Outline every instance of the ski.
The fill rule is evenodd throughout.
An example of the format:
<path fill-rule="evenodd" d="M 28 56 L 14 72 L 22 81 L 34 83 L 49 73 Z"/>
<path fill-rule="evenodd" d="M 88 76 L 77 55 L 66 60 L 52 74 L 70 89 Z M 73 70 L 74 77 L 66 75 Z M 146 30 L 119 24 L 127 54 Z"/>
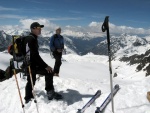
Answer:
<path fill-rule="evenodd" d="M 95 112 L 96 113 L 103 113 L 104 110 L 111 100 L 111 92 L 105 100 L 99 108 L 98 106 Z M 113 89 L 113 96 L 117 93 L 120 88 L 118 84 L 116 84 Z"/>
<path fill-rule="evenodd" d="M 101 94 L 101 90 L 99 90 L 95 93 L 96 94 L 92 96 L 92 97 L 82 109 L 78 109 L 78 112 L 76 113 L 82 113 L 95 101 Z"/>

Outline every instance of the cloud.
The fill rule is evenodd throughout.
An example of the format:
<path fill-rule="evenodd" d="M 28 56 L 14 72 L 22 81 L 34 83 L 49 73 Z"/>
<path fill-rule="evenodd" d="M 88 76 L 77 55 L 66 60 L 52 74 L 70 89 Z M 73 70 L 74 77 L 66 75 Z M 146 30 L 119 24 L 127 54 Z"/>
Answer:
<path fill-rule="evenodd" d="M 51 22 L 51 20 L 55 21 L 64 20 L 80 20 L 84 18 L 78 17 L 75 18 L 71 17 L 59 17 L 57 18 L 48 18 L 48 20 L 50 20 Z"/>
<path fill-rule="evenodd" d="M 54 30 L 58 27 L 62 27 L 61 26 L 51 22 L 51 20 L 56 20 L 54 21 L 61 20 L 68 20 L 73 19 L 71 20 L 75 19 L 79 19 L 77 18 L 71 18 L 67 17 L 69 18 L 44 18 L 30 19 L 22 19 L 19 21 L 22 26 L 23 29 L 29 29 L 32 22 L 38 22 L 43 25 L 44 25 L 44 28 L 43 29 L 47 31 Z"/>
<path fill-rule="evenodd" d="M 39 1 L 37 0 L 25 0 L 25 1 L 34 3 L 41 4 L 46 4 L 48 2 L 44 2 L 40 0 Z"/>
<path fill-rule="evenodd" d="M 150 22 L 140 21 L 130 20 L 126 20 L 133 23 L 137 23 L 135 24 L 139 23 L 137 24 L 142 23 L 148 23 Z"/>
<path fill-rule="evenodd" d="M 16 15 L 6 14 L 2 14 L 1 16 L 0 14 L 0 19 L 22 19 L 27 17 L 24 16 Z"/>
<path fill-rule="evenodd" d="M 13 10 L 13 11 L 18 9 L 12 8 L 11 8 L 0 6 L 0 11 L 8 11 Z"/>
<path fill-rule="evenodd" d="M 95 13 L 91 15 L 91 17 L 101 19 L 103 19 L 104 16 L 105 18 L 106 14 L 99 14 Z"/>
<path fill-rule="evenodd" d="M 97 33 L 102 33 L 101 27 L 103 23 L 101 22 L 91 22 L 88 27 L 89 31 Z"/>
<path fill-rule="evenodd" d="M 89 25 L 89 27 L 97 27 L 102 25 L 102 22 L 97 23 L 99 22 L 91 22 Z"/>
<path fill-rule="evenodd" d="M 22 28 L 26 29 L 30 29 L 30 27 L 31 23 L 36 22 L 38 22 L 42 25 L 44 25 L 44 28 L 43 29 L 47 31 L 47 30 L 51 31 L 49 30 L 53 30 L 59 26 L 55 24 L 50 22 L 48 19 L 42 18 L 38 18 L 40 19 L 21 19 L 20 22 L 22 26 Z"/>
<path fill-rule="evenodd" d="M 140 34 L 149 35 L 150 33 L 150 29 L 139 28 L 135 28 L 126 26 L 116 26 L 115 24 L 109 23 L 110 33 L 113 34 L 123 34 L 121 33 L 135 34 L 139 35 Z M 100 30 L 101 32 L 101 27 L 103 23 L 104 22 L 91 22 L 89 25 L 89 26 L 93 31 L 95 28 L 95 31 Z"/>
<path fill-rule="evenodd" d="M 68 31 L 68 30 L 72 32 L 80 32 L 94 34 L 96 36 L 101 36 L 106 34 L 103 31 L 102 33 L 101 27 L 103 23 L 104 22 L 92 22 L 87 26 L 73 26 L 67 25 L 66 27 L 64 26 L 60 26 L 57 24 L 50 21 L 51 20 L 53 19 L 41 18 L 37 18 L 35 19 L 20 19 L 19 23 L 21 24 L 17 25 L 10 25 L 0 26 L 1 31 L 2 30 L 6 30 L 10 29 L 15 30 L 30 30 L 30 26 L 32 22 L 38 22 L 43 25 L 44 25 L 44 27 L 42 31 L 47 32 L 47 33 L 52 31 L 56 31 L 54 30 L 58 27 L 61 27 L 63 31 Z M 110 34 L 118 34 L 127 33 L 133 35 L 150 35 L 150 29 L 139 28 L 135 28 L 126 26 L 118 26 L 114 24 L 110 23 L 109 22 Z"/>
<path fill-rule="evenodd" d="M 20 26 L 16 25 L 3 25 L 5 26 L 0 26 L 0 30 L 12 30 L 10 29 L 14 30 L 15 28 L 15 30 L 20 29 Z"/>
<path fill-rule="evenodd" d="M 81 14 L 83 12 L 79 11 L 71 10 L 68 12 L 75 14 Z"/>
<path fill-rule="evenodd" d="M 49 32 L 50 34 L 53 30 L 54 32 L 57 27 L 62 27 L 58 25 L 51 22 L 47 19 L 41 18 L 37 18 L 39 19 L 20 19 L 19 23 L 21 24 L 17 25 L 6 25 L 0 26 L 0 30 L 4 30 L 5 32 L 12 35 L 12 34 L 16 34 L 20 35 L 23 31 L 30 31 L 30 27 L 31 23 L 36 22 L 38 22 L 42 25 L 44 25 L 44 27 L 42 31 L 42 35 L 44 32 L 44 36 L 50 36 Z"/>

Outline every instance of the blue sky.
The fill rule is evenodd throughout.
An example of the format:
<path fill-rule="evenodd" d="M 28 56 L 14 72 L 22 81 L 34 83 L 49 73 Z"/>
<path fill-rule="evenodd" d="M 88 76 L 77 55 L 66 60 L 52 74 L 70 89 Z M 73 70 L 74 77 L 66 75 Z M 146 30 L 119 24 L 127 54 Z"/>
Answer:
<path fill-rule="evenodd" d="M 127 26 L 131 27 L 138 28 L 150 29 L 150 17 L 149 13 L 150 9 L 150 1 L 148 0 L 1 0 L 0 3 L 0 26 L 5 25 L 20 25 L 19 21 L 23 19 L 33 19 L 44 18 L 55 24 L 63 26 L 68 26 L 66 25 L 75 26 L 87 26 L 92 22 L 103 22 L 105 16 L 109 15 L 110 17 L 110 22 L 118 26 Z"/>

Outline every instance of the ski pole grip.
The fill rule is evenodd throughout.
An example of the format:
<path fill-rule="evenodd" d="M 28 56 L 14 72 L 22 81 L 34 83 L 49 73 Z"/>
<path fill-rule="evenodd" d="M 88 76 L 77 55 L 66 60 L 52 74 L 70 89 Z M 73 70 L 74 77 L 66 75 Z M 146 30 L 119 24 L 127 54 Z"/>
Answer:
<path fill-rule="evenodd" d="M 108 26 L 109 16 L 106 16 L 103 24 L 102 25 L 102 30 L 104 33 L 107 29 L 108 31 Z"/>

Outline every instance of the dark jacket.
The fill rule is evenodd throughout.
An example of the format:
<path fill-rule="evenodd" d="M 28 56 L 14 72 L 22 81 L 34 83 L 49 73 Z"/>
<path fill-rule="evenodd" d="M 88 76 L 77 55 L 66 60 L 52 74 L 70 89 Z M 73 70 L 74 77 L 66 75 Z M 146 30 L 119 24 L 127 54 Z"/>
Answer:
<path fill-rule="evenodd" d="M 37 36 L 32 33 L 30 33 L 30 35 L 26 37 L 25 37 L 24 41 L 24 45 L 23 45 L 25 49 L 26 47 L 26 52 L 29 51 L 27 54 L 30 56 L 30 63 L 31 69 L 36 69 L 34 68 L 39 67 L 46 68 L 48 66 L 43 60 L 40 56 L 38 50 L 39 46 L 38 43 Z"/>
<path fill-rule="evenodd" d="M 50 39 L 50 46 L 49 44 L 51 51 L 55 52 L 53 51 L 56 51 L 58 49 L 64 49 L 64 40 L 63 36 L 55 34 L 56 35 L 53 35 Z"/>

